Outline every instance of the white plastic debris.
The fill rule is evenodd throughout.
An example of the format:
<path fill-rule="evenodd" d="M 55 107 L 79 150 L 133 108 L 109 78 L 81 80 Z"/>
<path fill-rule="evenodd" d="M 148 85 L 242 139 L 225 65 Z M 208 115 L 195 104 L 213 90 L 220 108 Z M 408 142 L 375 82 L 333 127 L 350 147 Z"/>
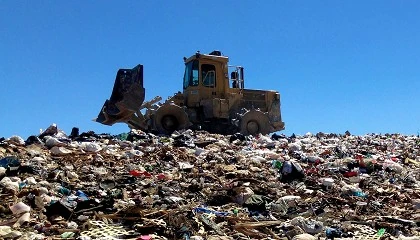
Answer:
<path fill-rule="evenodd" d="M 261 166 L 261 164 L 267 162 L 267 161 L 264 157 L 258 156 L 254 156 L 250 158 L 251 162 L 251 163 L 257 166 Z"/>
<path fill-rule="evenodd" d="M 46 187 L 39 187 L 38 190 L 41 196 L 43 194 L 48 194 L 49 191 L 48 190 Z"/>
<path fill-rule="evenodd" d="M 251 166 L 250 169 L 250 171 L 255 172 L 259 172 L 263 171 L 261 168 L 253 166 Z"/>
<path fill-rule="evenodd" d="M 315 240 L 317 239 L 313 236 L 309 234 L 299 234 L 295 236 L 291 239 L 294 240 Z"/>
<path fill-rule="evenodd" d="M 320 233 L 323 229 L 323 224 L 322 222 L 309 219 L 306 219 L 302 217 L 296 217 L 291 220 L 291 224 L 299 227 L 307 233 L 311 234 L 315 234 Z"/>
<path fill-rule="evenodd" d="M 99 167 L 95 168 L 91 171 L 94 173 L 98 175 L 105 175 L 109 172 L 105 169 L 107 168 L 102 167 Z"/>
<path fill-rule="evenodd" d="M 203 240 L 205 239 L 201 236 L 192 236 L 188 239 L 193 240 Z"/>
<path fill-rule="evenodd" d="M 82 144 L 83 151 L 84 150 L 88 152 L 98 152 L 102 150 L 102 148 L 98 143 L 90 142 L 86 142 Z"/>
<path fill-rule="evenodd" d="M 83 240 L 89 240 L 93 239 L 89 236 L 86 236 L 82 235 L 84 236 L 79 236 L 78 239 Z"/>
<path fill-rule="evenodd" d="M 205 149 L 200 148 L 196 148 L 195 153 L 196 156 L 200 156 L 201 154 L 205 153 Z"/>
<path fill-rule="evenodd" d="M 266 155 L 266 157 L 271 160 L 278 160 L 282 158 L 280 154 L 270 151 L 271 152 L 267 152 Z"/>
<path fill-rule="evenodd" d="M 54 155 L 66 155 L 72 153 L 72 151 L 67 149 L 64 147 L 60 147 L 54 146 L 54 147 L 50 149 L 51 154 Z"/>
<path fill-rule="evenodd" d="M 0 176 L 1 176 L 5 175 L 6 171 L 6 169 L 4 167 L 0 167 Z"/>
<path fill-rule="evenodd" d="M 273 143 L 273 139 L 272 141 L 271 138 L 268 136 L 260 135 L 257 141 L 258 143 L 263 144 L 269 144 Z"/>
<path fill-rule="evenodd" d="M 139 150 L 131 149 L 131 150 L 127 152 L 127 156 L 131 158 L 134 157 L 140 157 L 144 155 L 144 153 L 143 152 Z"/>
<path fill-rule="evenodd" d="M 29 177 L 24 181 L 29 185 L 35 185 L 37 183 L 34 177 Z"/>
<path fill-rule="evenodd" d="M 178 202 L 183 200 L 183 198 L 174 196 L 171 196 L 167 198 L 174 202 Z"/>
<path fill-rule="evenodd" d="M 12 181 L 12 179 L 8 177 L 4 177 L 0 182 L 0 184 L 6 188 L 7 189 L 9 189 L 16 193 L 17 192 L 19 191 L 19 181 Z"/>
<path fill-rule="evenodd" d="M 279 199 L 279 201 L 288 203 L 290 206 L 290 202 L 300 200 L 301 198 L 300 196 L 288 195 L 286 196 L 284 196 Z"/>
<path fill-rule="evenodd" d="M 398 238 L 398 240 L 420 240 L 420 236 L 416 236 L 406 237 L 405 236 L 401 234 Z"/>
<path fill-rule="evenodd" d="M 28 212 L 26 212 L 22 215 L 21 215 L 17 221 L 17 222 L 12 226 L 16 228 L 19 227 L 25 223 L 30 221 L 30 213 Z"/>
<path fill-rule="evenodd" d="M 328 190 L 331 189 L 333 187 L 335 180 L 331 178 L 324 178 L 322 183 L 324 187 L 325 186 Z"/>
<path fill-rule="evenodd" d="M 63 146 L 63 142 L 59 141 L 57 138 L 50 136 L 46 136 L 45 139 L 46 137 L 45 145 L 49 148 L 51 148 L 55 146 Z"/>
<path fill-rule="evenodd" d="M 13 214 L 18 214 L 26 212 L 29 212 L 30 211 L 30 207 L 24 203 L 23 202 L 20 202 L 16 203 L 16 204 L 9 207 Z"/>
<path fill-rule="evenodd" d="M 289 147 L 288 145 L 290 151 L 300 151 L 302 148 L 299 144 L 295 143 L 291 143 L 290 145 L 289 143 Z"/>
<path fill-rule="evenodd" d="M 76 222 L 72 221 L 71 221 L 67 223 L 67 228 L 72 229 L 77 229 L 78 228 L 78 224 Z"/>
<path fill-rule="evenodd" d="M 18 231 L 14 230 L 9 226 L 0 226 L 0 238 L 3 239 L 18 239 L 21 235 L 22 237 L 22 233 Z"/>
<path fill-rule="evenodd" d="M 388 159 L 387 158 L 384 162 L 383 166 L 384 168 L 388 168 L 395 171 L 397 173 L 401 173 L 403 170 L 404 169 L 402 165 L 398 163 Z"/>
<path fill-rule="evenodd" d="M 241 205 L 245 203 L 248 198 L 250 198 L 253 194 L 254 196 L 254 191 L 249 187 L 245 187 L 238 190 L 239 191 L 236 197 L 235 202 L 236 202 Z"/>
<path fill-rule="evenodd" d="M 183 170 L 191 169 L 195 166 L 187 162 L 178 162 L 179 166 L 180 169 Z"/>
<path fill-rule="evenodd" d="M 74 180 L 79 178 L 79 175 L 73 171 L 68 171 L 67 173 L 67 177 L 70 179 Z"/>
<path fill-rule="evenodd" d="M 12 232 L 12 230 L 10 226 L 0 226 L 0 237 L 5 237 L 7 235 Z"/>
<path fill-rule="evenodd" d="M 32 161 L 36 162 L 41 163 L 45 162 L 45 159 L 43 157 L 35 156 L 37 157 L 33 157 L 31 161 Z"/>
<path fill-rule="evenodd" d="M 80 221 L 85 221 L 89 219 L 89 216 L 84 215 L 80 215 L 76 218 Z"/>

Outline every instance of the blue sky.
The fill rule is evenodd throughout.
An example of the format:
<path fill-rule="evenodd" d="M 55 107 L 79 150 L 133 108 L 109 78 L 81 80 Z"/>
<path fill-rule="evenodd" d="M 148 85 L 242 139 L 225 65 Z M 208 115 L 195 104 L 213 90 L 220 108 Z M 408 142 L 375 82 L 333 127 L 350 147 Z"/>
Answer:
<path fill-rule="evenodd" d="M 419 1 L 242 1 L 108 1 L 19 1 L 7 0 L 0 3 L 0 137 L 19 135 L 25 138 L 54 123 L 68 134 L 75 125 L 81 132 L 92 130 L 98 133 L 116 134 L 129 131 L 124 123 L 108 127 L 92 121 L 97 115 L 105 99 L 110 97 L 117 68 L 130 68 L 139 63 L 144 65 L 146 100 L 158 95 L 165 98 L 182 89 L 183 63 L 182 57 L 189 56 L 199 50 L 204 53 L 217 49 L 230 57 L 230 64 L 245 66 L 246 88 L 278 90 L 281 94 L 283 120 L 287 123 L 285 134 L 313 132 L 343 133 L 347 130 L 354 134 L 379 133 L 417 134 L 420 130 L 420 60 Z"/>

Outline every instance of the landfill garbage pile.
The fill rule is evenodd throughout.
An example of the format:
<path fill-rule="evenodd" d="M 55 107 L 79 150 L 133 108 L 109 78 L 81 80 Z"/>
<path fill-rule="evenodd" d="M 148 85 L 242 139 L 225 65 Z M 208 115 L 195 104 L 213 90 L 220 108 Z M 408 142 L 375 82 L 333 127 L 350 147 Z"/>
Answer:
<path fill-rule="evenodd" d="M 170 136 L 159 136 L 134 130 L 129 133 L 115 136 L 90 132 L 80 133 L 76 127 L 68 136 L 55 125 L 51 125 L 39 136 L 30 136 L 26 141 L 18 136 L 0 139 L 0 239 L 207 239 L 211 240 L 248 239 L 420 239 L 420 136 L 406 136 L 398 134 L 353 136 L 348 132 L 342 135 L 319 133 L 315 135 L 309 133 L 303 136 L 261 135 L 255 137 L 238 134 L 226 136 L 191 130 L 176 132 Z"/>

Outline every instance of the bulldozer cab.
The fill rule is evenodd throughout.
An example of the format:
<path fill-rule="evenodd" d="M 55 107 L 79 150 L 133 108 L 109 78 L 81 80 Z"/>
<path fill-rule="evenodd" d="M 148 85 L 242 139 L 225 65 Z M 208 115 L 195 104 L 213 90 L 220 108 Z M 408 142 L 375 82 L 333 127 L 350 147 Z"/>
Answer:
<path fill-rule="evenodd" d="M 228 66 L 228 56 L 222 56 L 221 51 L 214 51 L 208 54 L 201 54 L 198 52 L 189 58 L 184 58 L 185 66 L 183 94 L 186 100 L 185 103 L 188 108 L 203 108 L 205 118 L 229 118 L 230 106 L 229 101 L 234 102 L 240 98 L 244 85 L 243 75 L 244 75 L 243 67 L 237 66 Z"/>
<path fill-rule="evenodd" d="M 187 59 L 184 59 L 185 63 L 184 83 L 183 85 L 184 95 L 186 98 L 186 105 L 189 107 L 197 107 L 209 104 L 214 99 L 223 98 L 225 97 L 226 89 L 229 88 L 227 76 L 227 66 L 228 58 L 224 56 L 221 56 L 220 52 L 215 51 L 209 54 L 200 54 L 199 52 Z"/>

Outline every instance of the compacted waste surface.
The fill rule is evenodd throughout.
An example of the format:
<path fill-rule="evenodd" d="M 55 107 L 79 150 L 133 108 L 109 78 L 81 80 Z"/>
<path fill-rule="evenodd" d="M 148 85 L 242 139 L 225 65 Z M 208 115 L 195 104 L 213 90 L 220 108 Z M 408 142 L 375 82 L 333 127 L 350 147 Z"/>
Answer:
<path fill-rule="evenodd" d="M 296 239 L 419 239 L 420 231 L 420 137 L 397 134 L 374 134 L 355 136 L 348 132 L 344 134 L 310 133 L 300 136 L 270 135 L 246 136 L 239 134 L 225 136 L 190 130 L 176 132 L 169 136 L 160 136 L 134 130 L 129 133 L 114 136 L 89 132 L 79 133 L 76 127 L 68 136 L 55 125 L 51 126 L 38 136 L 31 136 L 25 140 L 18 136 L 0 139 L 0 239 Z"/>

